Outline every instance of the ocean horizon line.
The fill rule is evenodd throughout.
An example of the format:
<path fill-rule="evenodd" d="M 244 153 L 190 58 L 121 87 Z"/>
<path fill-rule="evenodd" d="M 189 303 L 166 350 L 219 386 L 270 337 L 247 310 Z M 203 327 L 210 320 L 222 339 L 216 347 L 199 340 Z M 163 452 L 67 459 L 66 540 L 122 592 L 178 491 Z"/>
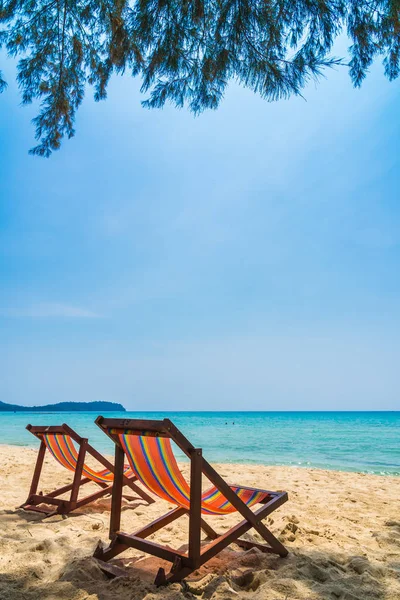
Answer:
<path fill-rule="evenodd" d="M 132 409 L 125 408 L 125 411 L 111 410 L 102 412 L 107 413 L 122 413 L 126 412 L 131 413 L 161 414 L 159 413 L 176 414 L 208 413 L 217 414 L 250 413 L 265 414 L 298 413 L 326 414 L 327 413 L 338 414 L 342 413 L 346 414 L 350 413 L 359 414 L 394 413 L 400 413 L 400 410 L 390 409 L 368 410 L 351 409 L 345 410 L 333 410 L 329 409 L 313 410 L 304 409 L 296 410 L 287 409 L 277 410 L 260 410 L 256 409 L 242 410 L 211 410 L 188 410 L 158 409 L 154 410 Z M 20 412 L 23 413 L 29 412 L 29 408 L 35 408 L 35 414 L 48 414 L 69 413 L 72 411 L 66 410 L 47 410 L 39 411 L 40 405 L 22 406 L 26 411 L 0 411 L 0 412 L 16 414 Z M 87 410 L 89 411 L 81 410 L 72 412 L 76 413 L 95 413 L 99 411 Z"/>
<path fill-rule="evenodd" d="M 127 420 L 136 418 L 149 419 L 169 418 L 196 447 L 202 447 L 209 462 L 223 463 L 301 466 L 335 470 L 394 475 L 400 475 L 400 411 L 381 410 L 377 411 L 257 411 L 253 410 L 241 411 L 155 411 L 132 410 L 125 412 L 108 412 L 103 415 Z M 39 425 L 56 425 L 65 422 L 79 434 L 89 438 L 91 444 L 100 451 L 112 454 L 114 450 L 112 443 L 96 425 L 97 411 L 52 412 L 51 411 L 4 412 L 2 416 L 2 430 L 0 434 L 0 444 L 35 447 L 39 441 L 26 430 L 27 423 Z"/>

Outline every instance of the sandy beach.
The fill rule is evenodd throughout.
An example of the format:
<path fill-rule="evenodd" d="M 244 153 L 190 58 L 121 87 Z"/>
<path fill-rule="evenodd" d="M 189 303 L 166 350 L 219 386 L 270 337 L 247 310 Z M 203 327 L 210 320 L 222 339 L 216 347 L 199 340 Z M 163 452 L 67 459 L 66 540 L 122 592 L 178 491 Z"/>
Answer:
<path fill-rule="evenodd" d="M 276 511 L 266 523 L 288 548 L 289 556 L 284 559 L 254 550 L 244 551 L 233 544 L 184 582 L 157 589 L 152 583 L 158 567 L 167 565 L 158 559 L 131 550 L 114 563 L 125 568 L 127 576 L 109 580 L 101 571 L 91 555 L 99 540 L 107 541 L 110 499 L 103 499 L 67 517 L 55 516 L 44 520 L 40 514 L 26 512 L 15 508 L 26 499 L 36 455 L 35 449 L 0 445 L 0 545 L 0 599 L 8 600 L 144 600 L 201 598 L 215 600 L 251 599 L 258 600 L 329 600 L 400 599 L 400 478 L 289 467 L 272 467 L 226 464 L 218 466 L 219 472 L 229 480 L 247 485 L 289 491 L 289 502 Z M 171 506 L 159 500 L 150 506 L 138 501 L 124 503 L 123 530 L 131 532 L 166 512 Z M 185 549 L 188 520 L 183 517 L 151 538 L 176 548 Z M 47 457 L 41 487 L 44 493 L 69 482 L 69 473 Z M 238 521 L 236 516 L 214 517 L 209 521 L 217 531 L 222 532 Z M 251 533 L 251 538 L 259 541 L 258 535 Z"/>

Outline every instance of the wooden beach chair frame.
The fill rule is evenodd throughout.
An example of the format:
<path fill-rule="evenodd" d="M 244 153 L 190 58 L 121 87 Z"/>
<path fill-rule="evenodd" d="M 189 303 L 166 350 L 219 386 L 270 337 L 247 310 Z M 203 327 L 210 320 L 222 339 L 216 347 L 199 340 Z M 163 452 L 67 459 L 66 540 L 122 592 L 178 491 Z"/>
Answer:
<path fill-rule="evenodd" d="M 260 509 L 253 512 L 231 488 L 231 487 L 203 457 L 201 448 L 195 448 L 169 419 L 160 420 L 112 419 L 99 416 L 95 423 L 115 442 L 115 474 L 112 500 L 109 535 L 111 542 L 105 549 L 100 542 L 94 554 L 102 568 L 102 561 L 107 561 L 115 557 L 128 548 L 134 548 L 173 563 L 171 570 L 166 576 L 164 568 L 160 568 L 155 581 L 156 585 L 164 585 L 168 583 L 180 581 L 232 543 L 247 549 L 256 548 L 264 552 L 275 553 L 284 558 L 289 552 L 261 521 L 288 500 L 288 494 L 282 491 L 274 492 L 244 488 L 248 490 L 264 492 L 268 495 Z M 121 503 L 123 480 L 124 450 L 118 437 L 119 433 L 141 436 L 167 437 L 174 441 L 190 460 L 190 508 L 177 507 L 154 521 L 131 534 L 124 533 L 120 528 L 121 514 Z M 201 510 L 202 496 L 202 475 L 209 479 L 244 519 L 221 536 L 203 519 Z M 149 536 L 185 514 L 189 516 L 189 535 L 188 552 L 184 553 L 145 539 Z M 262 544 L 243 539 L 240 537 L 251 528 L 255 529 L 267 544 Z M 212 540 L 205 546 L 201 546 L 201 529 Z M 103 565 L 106 572 L 112 570 L 112 565 Z"/>
<path fill-rule="evenodd" d="M 95 459 L 106 469 L 114 473 L 114 466 L 101 454 L 89 444 L 88 439 L 80 436 L 65 423 L 59 426 L 37 426 L 27 425 L 26 429 L 41 441 L 27 501 L 19 507 L 24 509 L 44 513 L 47 517 L 56 514 L 66 514 L 111 493 L 113 488 L 114 482 L 108 485 L 104 482 L 94 481 L 90 478 L 82 476 L 85 465 L 85 460 L 87 453 Z M 79 447 L 78 457 L 72 483 L 55 490 L 47 494 L 37 492 L 47 447 L 43 439 L 43 434 L 59 434 L 69 436 Z M 123 473 L 120 482 L 121 486 L 127 486 L 142 499 L 149 503 L 154 503 L 154 499 L 134 483 L 138 478 L 134 475 L 127 477 Z M 91 481 L 102 489 L 83 498 L 78 499 L 80 488 Z M 62 499 L 58 497 L 70 491 L 70 499 Z M 43 504 L 56 506 L 52 509 L 41 506 Z M 132 501 L 132 497 L 124 496 Z"/>

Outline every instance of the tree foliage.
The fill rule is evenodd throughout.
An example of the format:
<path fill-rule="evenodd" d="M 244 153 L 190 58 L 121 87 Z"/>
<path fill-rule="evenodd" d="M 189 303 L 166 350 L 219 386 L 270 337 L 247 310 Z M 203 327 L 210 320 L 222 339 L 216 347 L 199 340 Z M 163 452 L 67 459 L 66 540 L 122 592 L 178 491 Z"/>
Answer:
<path fill-rule="evenodd" d="M 330 55 L 335 38 L 344 31 L 351 40 L 349 70 L 354 85 L 359 86 L 377 55 L 382 56 L 386 76 L 391 80 L 400 74 L 400 0 L 56 0 L 0 0 L 0 43 L 12 57 L 20 57 L 17 76 L 23 103 L 40 102 L 40 112 L 34 120 L 38 145 L 30 151 L 34 154 L 47 156 L 60 147 L 63 136 L 73 137 L 75 113 L 83 99 L 86 83 L 93 86 L 96 100 L 104 99 L 111 73 L 128 73 L 142 78 L 142 91 L 149 95 L 143 103 L 148 108 L 161 107 L 169 100 L 179 107 L 186 105 L 195 113 L 218 106 L 231 78 L 253 90 L 269 101 L 298 95 L 311 78 L 317 79 L 324 68 L 341 63 Z M 0 74 L 0 92 L 7 87 Z"/>

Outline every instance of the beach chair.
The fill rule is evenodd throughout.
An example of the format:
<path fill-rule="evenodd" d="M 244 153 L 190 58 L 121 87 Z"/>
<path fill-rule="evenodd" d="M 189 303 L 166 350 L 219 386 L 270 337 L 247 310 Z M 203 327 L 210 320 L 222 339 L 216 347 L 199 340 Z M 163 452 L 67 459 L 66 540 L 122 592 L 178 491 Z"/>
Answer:
<path fill-rule="evenodd" d="M 80 437 L 75 431 L 65 424 L 58 426 L 33 426 L 29 424 L 26 429 L 41 441 L 28 497 L 26 501 L 20 508 L 40 512 L 48 516 L 55 514 L 66 514 L 72 511 L 111 493 L 114 480 L 114 466 L 88 443 L 88 439 Z M 37 493 L 39 482 L 46 450 L 59 463 L 74 474 L 72 483 L 46 494 Z M 142 499 L 149 503 L 155 502 L 153 498 L 135 484 L 137 477 L 128 464 L 122 466 L 121 486 L 127 486 Z M 99 486 L 100 490 L 78 500 L 80 488 L 89 482 L 93 482 Z M 86 455 L 91 455 L 104 468 L 97 471 L 88 466 L 85 462 Z M 70 499 L 63 499 L 58 497 L 70 491 Z M 50 509 L 42 504 L 55 506 L 54 510 Z M 75 442 L 79 449 L 75 447 Z M 134 498 L 124 496 L 129 499 Z"/>
<path fill-rule="evenodd" d="M 160 567 L 155 580 L 156 585 L 180 581 L 232 543 L 247 549 L 256 548 L 264 552 L 276 553 L 282 557 L 287 555 L 287 550 L 261 521 L 289 499 L 287 493 L 282 491 L 276 492 L 228 484 L 202 456 L 202 449 L 194 447 L 169 419 L 159 420 L 130 420 L 104 418 L 100 415 L 95 422 L 115 443 L 115 475 L 112 499 L 109 536 L 112 542 L 105 548 L 100 542 L 94 553 L 101 567 L 110 572 L 110 566 L 105 563 L 130 547 L 171 562 L 171 571 L 166 575 L 165 570 Z M 124 460 L 125 454 L 132 470 L 142 484 L 154 494 L 177 506 L 173 510 L 131 534 L 123 532 L 120 527 Z M 189 530 L 188 553 L 182 552 L 145 539 L 183 515 L 189 515 Z M 204 520 L 204 516 L 225 515 L 236 511 L 243 517 L 242 521 L 224 533 L 220 535 Z M 181 473 L 172 449 L 171 439 L 190 460 L 190 486 Z M 258 543 L 240 538 L 251 528 L 255 529 L 266 543 Z M 214 485 L 202 493 L 202 474 Z M 205 545 L 201 545 L 201 529 L 212 540 Z M 257 504 L 262 504 L 256 511 L 250 509 Z"/>

